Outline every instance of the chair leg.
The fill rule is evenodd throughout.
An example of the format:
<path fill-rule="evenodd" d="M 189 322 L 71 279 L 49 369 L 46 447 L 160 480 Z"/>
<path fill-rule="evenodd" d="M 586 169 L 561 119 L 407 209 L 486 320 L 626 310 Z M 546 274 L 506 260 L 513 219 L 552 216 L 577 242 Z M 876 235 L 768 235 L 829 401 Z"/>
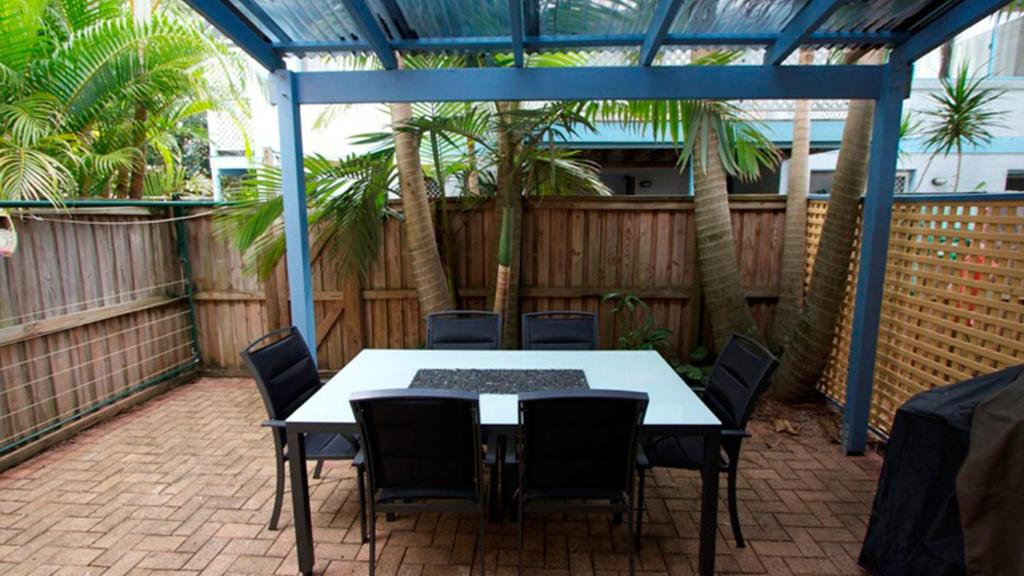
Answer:
<path fill-rule="evenodd" d="M 375 518 L 375 513 L 372 501 L 369 505 L 368 514 L 368 523 L 369 533 L 368 537 L 369 541 L 369 576 L 375 576 L 376 558 L 376 541 Z"/>
<path fill-rule="evenodd" d="M 518 528 L 518 545 L 517 572 L 518 576 L 523 576 L 524 531 L 525 519 L 523 513 L 523 509 L 521 495 L 517 506 Z"/>
<path fill-rule="evenodd" d="M 285 462 L 280 444 L 275 441 L 275 448 L 277 449 L 276 466 L 276 480 L 274 502 L 273 508 L 269 525 L 269 530 L 277 530 L 284 496 L 285 466 Z"/>
<path fill-rule="evenodd" d="M 480 505 L 479 519 L 478 552 L 480 556 L 480 576 L 484 576 L 485 572 L 485 527 L 486 515 L 484 503 L 482 501 Z"/>
<path fill-rule="evenodd" d="M 738 513 L 736 489 L 737 479 L 737 462 L 734 460 L 730 465 L 728 469 L 728 502 L 730 519 L 735 541 L 738 548 L 745 548 L 745 541 L 741 529 Z"/>
<path fill-rule="evenodd" d="M 496 450 L 495 461 L 490 467 L 490 483 L 488 488 L 489 496 L 488 495 L 489 516 L 491 521 L 496 521 L 500 520 L 502 503 L 501 500 L 501 492 L 503 460 L 503 451 L 500 447 Z"/>
<path fill-rule="evenodd" d="M 627 529 L 627 546 L 629 550 L 629 572 L 630 576 L 635 576 L 635 564 L 638 548 L 634 543 L 639 541 L 634 532 L 634 524 L 633 507 L 631 499 L 627 499 L 627 511 L 626 515 Z"/>
<path fill-rule="evenodd" d="M 501 498 L 503 506 L 507 509 L 508 517 L 510 521 L 515 522 L 519 520 L 518 509 L 518 500 L 517 496 L 518 490 L 518 470 L 516 465 L 503 465 L 501 489 Z"/>
<path fill-rule="evenodd" d="M 357 487 L 359 503 L 359 517 L 361 537 L 361 542 L 365 544 L 368 540 L 367 531 L 367 515 L 366 504 L 365 481 L 365 474 L 363 466 L 357 466 Z"/>
<path fill-rule="evenodd" d="M 320 479 L 324 463 L 324 459 L 319 459 L 314 470 L 313 477 L 315 479 Z"/>
<path fill-rule="evenodd" d="M 645 481 L 646 471 L 642 468 L 637 468 L 638 480 L 638 493 L 636 507 L 636 517 L 635 540 L 634 546 L 637 553 L 641 548 L 641 540 L 644 511 Z"/>

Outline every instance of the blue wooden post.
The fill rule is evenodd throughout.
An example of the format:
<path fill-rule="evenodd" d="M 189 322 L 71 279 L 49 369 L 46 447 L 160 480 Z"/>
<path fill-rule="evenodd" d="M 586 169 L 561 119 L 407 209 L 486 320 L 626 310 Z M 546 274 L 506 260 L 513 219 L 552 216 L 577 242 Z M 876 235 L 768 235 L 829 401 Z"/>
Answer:
<path fill-rule="evenodd" d="M 291 320 L 305 340 L 315 361 L 316 357 L 316 335 L 311 280 L 305 183 L 304 175 L 300 107 L 296 93 L 296 75 L 288 70 L 277 70 L 271 75 L 272 97 L 278 109 L 282 188 Z"/>
<path fill-rule="evenodd" d="M 880 94 L 876 104 L 872 134 L 867 191 L 863 206 L 860 261 L 857 278 L 855 304 L 846 388 L 846 399 L 843 420 L 843 443 L 847 454 L 859 454 L 865 451 L 874 373 L 893 201 L 893 191 L 898 158 L 899 133 L 903 101 L 908 92 L 911 74 L 909 65 L 891 62 L 886 68 Z"/>

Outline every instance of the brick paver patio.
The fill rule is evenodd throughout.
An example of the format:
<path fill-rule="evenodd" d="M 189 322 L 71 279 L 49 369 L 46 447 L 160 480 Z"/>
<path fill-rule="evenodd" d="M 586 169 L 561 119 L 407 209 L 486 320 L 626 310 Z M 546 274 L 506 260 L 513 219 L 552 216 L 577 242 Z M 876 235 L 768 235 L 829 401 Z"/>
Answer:
<path fill-rule="evenodd" d="M 296 568 L 288 503 L 282 517 L 282 531 L 266 530 L 273 489 L 273 458 L 269 433 L 257 426 L 265 414 L 254 385 L 247 379 L 206 379 L 184 386 L 0 475 L 0 574 L 292 574 Z M 718 571 L 724 574 L 861 574 L 855 563 L 882 460 L 876 455 L 847 459 L 810 418 L 798 436 L 778 434 L 767 420 L 756 420 L 740 466 L 740 506 L 749 548 L 734 548 L 724 501 L 719 515 Z M 475 519 L 427 513 L 379 523 L 380 574 L 420 575 L 469 574 L 476 554 Z M 625 531 L 599 516 L 553 516 L 527 523 L 529 574 L 626 574 Z M 656 470 L 649 487 L 649 511 L 638 574 L 680 575 L 695 573 L 699 482 L 696 473 Z M 367 547 L 359 544 L 354 474 L 347 463 L 329 463 L 321 480 L 311 480 L 318 571 L 328 574 L 361 574 L 367 571 Z M 486 557 L 489 574 L 515 574 L 515 526 L 509 523 L 488 525 Z"/>

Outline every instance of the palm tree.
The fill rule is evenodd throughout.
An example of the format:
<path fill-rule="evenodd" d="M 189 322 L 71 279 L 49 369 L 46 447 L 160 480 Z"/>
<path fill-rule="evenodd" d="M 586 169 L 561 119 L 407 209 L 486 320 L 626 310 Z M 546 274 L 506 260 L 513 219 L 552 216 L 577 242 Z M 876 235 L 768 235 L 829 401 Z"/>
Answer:
<path fill-rule="evenodd" d="M 922 132 L 925 139 L 925 148 L 932 152 L 919 181 L 923 181 L 923 177 L 935 156 L 939 154 L 946 156 L 955 151 L 957 160 L 953 191 L 959 191 L 963 152 L 966 145 L 976 146 L 989 143 L 993 137 L 990 130 L 1000 125 L 1007 112 L 992 110 L 992 104 L 1004 94 L 1005 90 L 982 85 L 989 78 L 985 75 L 972 73 L 964 62 L 957 70 L 955 77 L 941 79 L 942 91 L 929 95 L 935 107 L 924 112 L 928 120 Z"/>
<path fill-rule="evenodd" d="M 427 176 L 446 189 L 448 181 L 465 182 L 469 169 L 478 172 L 480 192 L 462 190 L 463 194 L 492 196 L 505 185 L 501 167 L 507 162 L 518 167 L 511 171 L 533 182 L 526 192 L 545 196 L 557 190 L 551 179 L 570 190 L 606 191 L 593 164 L 574 158 L 575 153 L 559 149 L 538 154 L 536 146 L 505 155 L 500 142 L 498 126 L 507 121 L 511 127 L 506 133 L 535 135 L 552 131 L 563 134 L 557 124 L 583 121 L 553 105 L 504 117 L 487 105 L 459 106 L 391 105 L 393 124 L 390 131 L 359 136 L 355 144 L 377 144 L 375 151 L 334 161 L 319 157 L 306 157 L 305 165 L 311 229 L 314 244 L 326 242 L 332 249 L 341 275 L 360 271 L 364 278 L 378 251 L 380 218 L 396 215 L 387 209 L 389 196 L 401 196 L 409 249 L 428 256 L 427 265 L 435 267 L 425 277 L 414 270 L 414 280 L 422 302 L 423 295 L 442 295 L 449 308 L 452 294 L 441 262 L 437 236 L 445 237 L 445 230 L 435 233 L 426 192 Z M 284 241 L 281 223 L 280 175 L 277 168 L 263 166 L 243 181 L 241 189 L 228 192 L 240 202 L 221 211 L 217 219 L 218 232 L 230 238 L 243 253 L 248 270 L 267 276 L 284 253 Z M 441 307 L 421 304 L 425 314 Z M 471 152 L 466 143 L 471 140 L 475 143 Z"/>
<path fill-rule="evenodd" d="M 809 190 L 809 169 L 811 106 L 811 100 L 796 100 L 794 108 L 792 144 L 786 191 L 786 205 L 779 301 L 775 311 L 770 340 L 774 347 L 780 348 L 785 336 L 792 330 L 794 322 L 802 307 L 804 294 L 806 242 L 807 198 Z M 804 65 L 814 64 L 814 50 L 804 48 L 799 52 L 799 64 Z"/>
<path fill-rule="evenodd" d="M 741 108 L 728 102 L 710 101 L 646 101 L 623 104 L 607 103 L 604 112 L 643 130 L 651 129 L 654 137 L 669 135 L 673 142 L 685 141 L 679 156 L 680 167 L 692 162 L 698 255 L 705 304 L 711 317 L 713 339 L 716 349 L 722 349 L 731 334 L 737 332 L 759 337 L 757 328 L 747 302 L 739 270 L 728 202 L 727 175 L 733 175 L 743 179 L 756 177 L 762 167 L 776 165 L 779 152 L 761 131 L 757 123 L 749 120 Z M 739 56 L 739 52 L 712 52 L 700 54 L 693 61 L 694 65 L 727 64 Z"/>
<path fill-rule="evenodd" d="M 394 163 L 394 149 L 387 148 L 370 153 L 349 156 L 336 161 L 319 156 L 308 156 L 303 160 L 312 244 L 324 247 L 323 253 L 337 268 L 342 275 L 356 274 L 365 279 L 372 264 L 376 259 L 382 240 L 381 220 L 396 215 L 388 207 L 388 196 L 398 192 L 397 174 Z M 269 277 L 285 252 L 280 168 L 264 165 L 243 178 L 239 186 L 230 191 L 233 202 L 218 212 L 215 219 L 215 231 L 219 236 L 228 238 L 242 254 L 245 270 L 262 278 Z"/>
<path fill-rule="evenodd" d="M 414 132 L 402 130 L 412 118 L 412 106 L 407 103 L 394 103 L 390 105 L 394 139 L 395 158 L 398 169 L 405 226 L 410 255 L 410 262 L 419 300 L 421 315 L 425 317 L 432 313 L 451 309 L 453 304 L 447 277 L 442 266 L 433 225 L 423 170 L 420 159 L 419 138 Z M 440 193 L 445 194 L 443 188 Z"/>
<path fill-rule="evenodd" d="M 213 97 L 203 66 L 233 61 L 227 47 L 214 39 L 195 19 L 182 17 L 170 7 L 163 8 L 146 21 L 136 21 L 122 0 L 22 0 L 0 3 L 0 104 L 4 107 L 0 125 L 0 176 L 4 198 L 46 198 L 55 202 L 68 194 L 87 195 L 106 192 L 130 180 L 138 190 L 145 179 L 147 142 L 161 134 L 154 130 L 176 130 L 160 113 L 174 109 L 180 120 L 201 113 L 225 100 Z M 157 157 L 168 167 L 178 159 L 172 154 Z M 207 106 L 190 106 L 203 101 Z"/>
<path fill-rule="evenodd" d="M 873 100 L 852 100 L 849 105 L 826 216 L 804 306 L 789 334 L 784 336 L 780 365 L 773 377 L 773 390 L 778 397 L 787 401 L 800 401 L 812 396 L 832 349 L 837 321 L 842 305 L 856 233 L 860 200 L 866 186 L 874 106 Z M 881 64 L 882 51 L 877 49 L 860 59 L 863 64 Z"/>

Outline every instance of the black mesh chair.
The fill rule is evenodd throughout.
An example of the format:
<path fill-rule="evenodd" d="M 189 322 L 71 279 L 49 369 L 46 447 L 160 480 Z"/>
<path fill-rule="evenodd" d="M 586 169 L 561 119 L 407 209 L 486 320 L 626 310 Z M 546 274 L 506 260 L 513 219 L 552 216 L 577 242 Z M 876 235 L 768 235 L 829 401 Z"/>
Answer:
<path fill-rule="evenodd" d="M 522 560 L 525 514 L 535 510 L 601 512 L 627 516 L 630 575 L 634 573 L 635 557 L 632 489 L 638 450 L 639 432 L 649 400 L 645 393 L 605 390 L 588 391 L 523 393 L 519 395 L 519 430 L 518 443 L 519 480 L 518 503 L 519 531 L 519 574 L 524 570 Z"/>
<path fill-rule="evenodd" d="M 375 575 L 376 558 L 375 513 L 422 512 L 475 512 L 479 516 L 480 574 L 484 572 L 484 500 L 482 488 L 482 461 L 478 394 L 454 391 L 401 389 L 354 393 L 350 400 L 355 417 L 360 427 L 369 475 L 369 507 L 368 511 L 370 575 Z"/>
<path fill-rule="evenodd" d="M 728 500 L 731 524 L 737 547 L 745 547 L 737 510 L 736 491 L 737 472 L 741 445 L 744 438 L 749 437 L 746 426 L 756 402 L 765 390 L 777 365 L 777 359 L 759 343 L 745 336 L 734 333 L 715 363 L 706 388 L 696 390 L 703 401 L 723 424 L 721 446 L 724 453 L 720 465 L 721 471 L 728 473 Z M 702 436 L 661 436 L 645 440 L 638 463 L 639 485 L 638 506 L 637 547 L 640 546 L 644 497 L 645 471 L 653 467 L 701 470 L 704 456 L 704 441 Z"/>
<path fill-rule="evenodd" d="M 501 319 L 499 314 L 485 311 L 449 311 L 431 314 L 427 317 L 427 348 L 437 350 L 499 350 L 501 342 Z"/>
<path fill-rule="evenodd" d="M 446 350 L 499 350 L 501 346 L 501 315 L 492 312 L 463 310 L 434 313 L 427 316 L 427 349 Z M 499 450 L 505 441 L 498 437 L 486 438 L 489 447 L 485 464 L 490 471 L 491 505 L 491 519 L 498 520 L 500 515 L 499 502 L 500 472 L 498 463 L 501 459 Z"/>
<path fill-rule="evenodd" d="M 522 346 L 524 350 L 596 350 L 598 339 L 598 320 L 596 314 L 586 312 L 568 311 L 550 311 L 525 314 L 522 317 Z"/>
<path fill-rule="evenodd" d="M 276 460 L 276 487 L 274 505 L 269 526 L 272 531 L 277 529 L 284 492 L 285 463 L 289 454 L 286 439 L 285 420 L 322 386 L 318 372 L 303 338 L 294 326 L 273 331 L 248 344 L 241 354 L 255 380 L 265 405 L 269 419 L 262 424 L 272 429 Z M 352 460 L 357 472 L 361 530 L 364 541 L 366 537 L 364 484 L 362 458 L 355 438 L 348 439 L 339 434 L 316 433 L 305 435 L 306 458 L 318 461 L 313 476 L 319 479 L 324 460 Z"/>

